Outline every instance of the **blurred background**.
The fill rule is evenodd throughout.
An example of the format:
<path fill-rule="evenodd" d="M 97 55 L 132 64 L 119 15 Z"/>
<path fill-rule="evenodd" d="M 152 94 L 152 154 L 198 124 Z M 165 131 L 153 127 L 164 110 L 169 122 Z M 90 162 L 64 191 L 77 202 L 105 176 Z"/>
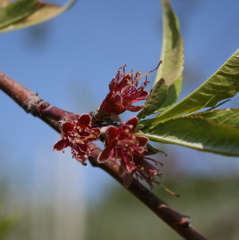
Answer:
<path fill-rule="evenodd" d="M 48 240 L 139 239 L 182 239 L 177 234 L 159 219 L 147 208 L 100 169 L 94 168 L 89 164 L 85 167 L 73 160 L 68 150 L 64 154 L 52 151 L 52 146 L 60 139 L 60 135 L 38 119 L 27 114 L 6 95 L 0 91 L 0 133 L 0 239 Z M 161 4 L 159 0 L 123 0 L 119 1 L 105 0 L 78 0 L 72 8 L 63 14 L 49 21 L 33 27 L 6 33 L 0 35 L 0 70 L 23 85 L 36 92 L 45 100 L 58 107 L 77 113 L 87 113 L 96 109 L 108 92 L 108 84 L 121 65 L 128 64 L 128 70 L 139 70 L 144 73 L 155 68 L 159 60 L 162 35 Z M 164 165 L 161 170 L 163 174 L 162 183 L 182 197 L 176 198 L 168 194 L 159 186 L 155 186 L 154 192 L 181 213 L 191 216 L 193 225 L 210 239 L 238 239 L 239 211 L 238 207 L 239 187 L 239 158 L 225 157 L 201 152 L 177 146 L 160 144 L 156 146 L 167 153 L 168 157 L 160 155 L 160 160 Z M 239 47 L 238 12 L 239 4 L 237 0 L 226 1 L 206 0 L 171 0 L 172 5 L 181 22 L 181 30 L 185 45 L 185 59 L 184 86 L 180 99 L 187 95 L 215 72 L 233 53 Z M 238 107 L 238 96 L 222 107 Z M 63 0 L 47 1 L 56 4 L 65 4 Z M 156 73 L 152 73 L 148 78 L 153 82 Z M 125 113 L 121 119 L 126 119 L 133 114 Z"/>

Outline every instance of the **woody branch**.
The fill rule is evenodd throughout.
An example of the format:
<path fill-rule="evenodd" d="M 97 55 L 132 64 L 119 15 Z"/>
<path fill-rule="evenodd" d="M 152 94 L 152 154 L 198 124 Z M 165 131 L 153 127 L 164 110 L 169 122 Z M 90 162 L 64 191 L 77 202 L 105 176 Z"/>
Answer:
<path fill-rule="evenodd" d="M 65 118 L 73 116 L 74 114 L 69 112 L 50 105 L 50 104 L 42 100 L 38 95 L 15 81 L 0 71 L 0 89 L 4 92 L 10 97 L 21 107 L 28 113 L 30 113 L 34 116 L 38 117 L 58 132 L 61 133 L 61 127 L 58 121 Z M 190 223 L 190 218 L 186 216 L 179 213 L 170 207 L 162 200 L 155 195 L 149 190 L 139 183 L 133 180 L 132 184 L 127 188 L 132 194 L 140 200 L 147 206 L 157 215 L 185 239 L 191 240 L 205 240 L 206 238 L 199 233 Z M 122 174 L 117 165 L 107 162 L 100 164 L 97 161 L 97 156 L 101 153 L 101 149 L 96 145 L 94 143 L 90 143 L 93 149 L 92 156 L 88 158 L 92 165 L 101 168 L 109 174 L 121 184 L 123 185 L 123 178 Z"/>

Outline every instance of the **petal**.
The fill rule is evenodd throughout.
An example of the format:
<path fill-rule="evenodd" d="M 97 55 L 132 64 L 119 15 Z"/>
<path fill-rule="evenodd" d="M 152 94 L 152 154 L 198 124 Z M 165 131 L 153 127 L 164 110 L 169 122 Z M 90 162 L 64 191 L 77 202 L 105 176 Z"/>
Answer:
<path fill-rule="evenodd" d="M 132 125 L 131 132 L 134 132 L 138 124 L 138 118 L 137 117 L 133 117 L 129 119 L 123 124 L 126 125 L 131 125 L 131 127 Z"/>
<path fill-rule="evenodd" d="M 145 106 L 143 105 L 137 106 L 129 105 L 127 108 L 127 110 L 133 112 L 137 112 L 143 108 Z"/>
<path fill-rule="evenodd" d="M 56 151 L 61 151 L 65 148 L 69 146 L 69 141 L 65 140 L 61 140 L 59 141 L 54 145 L 53 150 Z"/>
<path fill-rule="evenodd" d="M 119 134 L 119 129 L 115 127 L 111 126 L 106 130 L 107 143 L 113 142 L 111 141 L 114 140 L 116 136 L 117 137 Z"/>
<path fill-rule="evenodd" d="M 139 146 L 143 147 L 144 145 L 145 147 L 148 142 L 150 140 L 146 137 L 140 136 L 136 136 L 137 140 L 139 144 Z"/>
<path fill-rule="evenodd" d="M 83 114 L 83 116 L 82 114 L 78 120 L 78 122 L 81 126 L 85 127 L 89 127 L 88 126 L 90 123 L 91 122 L 91 118 L 89 114 Z"/>
<path fill-rule="evenodd" d="M 147 91 L 143 91 L 141 92 L 140 92 L 139 96 L 136 97 L 135 100 L 140 101 L 141 100 L 145 100 L 148 96 L 148 92 Z"/>
<path fill-rule="evenodd" d="M 102 154 L 98 155 L 97 161 L 100 163 L 106 162 L 111 156 L 114 150 L 112 150 L 114 149 L 110 147 L 106 147 L 101 153 Z"/>
<path fill-rule="evenodd" d="M 65 122 L 62 126 L 62 132 L 65 134 L 70 131 L 72 131 L 73 127 L 74 129 L 74 124 L 73 124 L 69 122 Z"/>

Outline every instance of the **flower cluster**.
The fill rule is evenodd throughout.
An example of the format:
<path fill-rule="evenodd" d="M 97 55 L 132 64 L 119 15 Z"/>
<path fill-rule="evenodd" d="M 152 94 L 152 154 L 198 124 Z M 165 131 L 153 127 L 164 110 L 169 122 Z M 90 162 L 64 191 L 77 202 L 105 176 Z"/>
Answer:
<path fill-rule="evenodd" d="M 114 77 L 109 86 L 110 91 L 96 113 L 89 115 L 90 114 L 77 115 L 63 122 L 62 127 L 62 139 L 54 145 L 54 151 L 63 151 L 67 146 L 71 148 L 73 158 L 80 162 L 84 165 L 87 158 L 92 155 L 92 150 L 89 145 L 90 142 L 100 140 L 104 141 L 105 149 L 99 155 L 97 159 L 99 163 L 110 161 L 120 166 L 124 173 L 124 184 L 127 188 L 131 183 L 134 176 L 138 180 L 144 180 L 152 187 L 156 181 L 154 177 L 161 177 L 156 166 L 161 163 L 151 158 L 147 157 L 150 153 L 147 147 L 148 141 L 147 137 L 136 135 L 138 123 L 138 117 L 133 117 L 124 123 L 116 124 L 118 115 L 127 110 L 134 112 L 139 111 L 144 106 L 133 106 L 134 103 L 147 98 L 148 94 L 144 89 L 148 83 L 147 79 L 139 86 L 139 80 L 148 74 L 152 71 L 140 76 L 140 72 L 125 74 L 125 66 L 119 68 L 117 75 Z"/>
<path fill-rule="evenodd" d="M 113 126 L 107 127 L 104 133 L 106 147 L 98 157 L 98 162 L 102 163 L 108 160 L 120 165 L 123 169 L 125 173 L 124 180 L 124 185 L 129 186 L 133 179 L 134 174 L 138 180 L 143 179 L 152 187 L 153 182 L 156 182 L 154 178 L 156 176 L 160 177 L 158 170 L 155 165 L 160 164 L 161 163 L 153 159 L 146 157 L 145 156 L 148 150 L 147 150 L 146 146 L 148 142 L 148 137 L 138 136 L 134 134 L 138 124 L 138 120 L 136 116 L 123 123 L 121 123 L 118 128 Z"/>
<path fill-rule="evenodd" d="M 76 120 L 70 120 L 66 122 L 63 123 L 62 128 L 61 140 L 56 143 L 53 148 L 54 151 L 60 151 L 64 150 L 67 146 L 71 147 L 72 155 L 76 160 L 80 162 L 84 165 L 86 165 L 85 161 L 90 155 L 91 157 L 91 150 L 87 143 L 98 140 L 100 135 L 100 129 L 98 128 L 91 128 L 91 118 L 89 114 L 83 114 Z"/>
<path fill-rule="evenodd" d="M 122 66 L 124 67 L 120 67 L 116 75 L 112 80 L 109 85 L 109 92 L 97 111 L 95 118 L 101 119 L 108 116 L 116 116 L 122 113 L 127 110 L 132 112 L 136 112 L 142 109 L 144 105 L 136 106 L 131 105 L 137 102 L 146 99 L 148 95 L 148 92 L 144 90 L 149 82 L 148 80 L 143 81 L 143 82 L 139 87 L 139 81 L 142 77 L 147 76 L 148 72 L 140 77 L 141 73 L 138 71 L 135 73 L 130 72 L 129 74 L 125 72 L 126 65 Z"/>

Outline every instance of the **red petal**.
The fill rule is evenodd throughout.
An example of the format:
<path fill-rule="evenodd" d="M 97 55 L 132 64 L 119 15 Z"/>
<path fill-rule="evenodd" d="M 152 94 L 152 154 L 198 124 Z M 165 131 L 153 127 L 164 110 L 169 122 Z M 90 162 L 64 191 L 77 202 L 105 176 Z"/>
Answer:
<path fill-rule="evenodd" d="M 62 132 L 65 134 L 70 131 L 74 128 L 74 124 L 73 124 L 69 122 L 65 122 L 62 126 Z"/>
<path fill-rule="evenodd" d="M 106 147 L 101 153 L 98 157 L 97 161 L 100 163 L 102 163 L 108 160 L 109 160 L 109 159 L 111 155 L 112 150 L 113 152 L 113 148 L 109 147 Z"/>
<path fill-rule="evenodd" d="M 127 108 L 127 110 L 133 112 L 137 112 L 143 108 L 145 106 L 143 105 L 137 106 L 129 105 Z"/>
<path fill-rule="evenodd" d="M 149 139 L 146 137 L 140 136 L 138 136 L 136 137 L 138 141 L 140 146 L 145 146 L 148 142 Z"/>
<path fill-rule="evenodd" d="M 83 114 L 83 116 L 82 114 L 78 120 L 78 123 L 82 126 L 84 127 L 88 127 L 89 123 L 90 125 L 91 118 L 89 114 Z"/>
<path fill-rule="evenodd" d="M 53 149 L 55 151 L 61 151 L 65 148 L 69 146 L 69 142 L 66 140 L 62 140 L 58 141 L 54 146 Z"/>
<path fill-rule="evenodd" d="M 134 132 L 138 124 L 138 118 L 137 117 L 133 117 L 129 119 L 125 122 L 124 126 L 125 125 L 132 125 L 133 127 L 131 130 L 131 132 Z"/>
<path fill-rule="evenodd" d="M 109 144 L 112 140 L 116 139 L 115 138 L 119 133 L 119 129 L 115 127 L 111 126 L 112 127 L 108 127 L 106 134 Z"/>

